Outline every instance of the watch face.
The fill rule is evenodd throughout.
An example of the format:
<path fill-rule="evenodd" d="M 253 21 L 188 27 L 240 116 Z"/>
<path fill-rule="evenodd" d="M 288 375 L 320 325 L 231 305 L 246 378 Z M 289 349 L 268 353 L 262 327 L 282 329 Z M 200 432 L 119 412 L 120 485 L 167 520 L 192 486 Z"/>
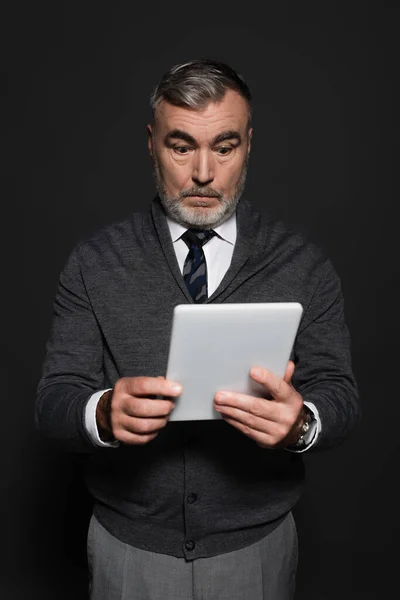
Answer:
<path fill-rule="evenodd" d="M 294 447 L 298 449 L 302 448 L 308 445 L 313 439 L 317 423 L 313 413 L 306 405 L 304 407 L 306 414 L 306 420 L 303 424 L 301 431 L 300 439 L 295 443 Z"/>
<path fill-rule="evenodd" d="M 298 440 L 294 444 L 289 447 L 295 450 L 301 450 L 307 447 L 314 439 L 318 424 L 313 411 L 304 404 L 304 410 L 306 418 L 301 428 L 300 432 L 300 436 Z"/>
<path fill-rule="evenodd" d="M 303 435 L 296 443 L 294 446 L 296 448 L 303 448 L 301 447 L 305 446 L 305 441 Z"/>
<path fill-rule="evenodd" d="M 309 424 L 308 431 L 304 434 L 303 439 L 303 445 L 308 445 L 314 438 L 315 432 L 317 427 L 317 423 L 316 419 L 313 419 Z"/>

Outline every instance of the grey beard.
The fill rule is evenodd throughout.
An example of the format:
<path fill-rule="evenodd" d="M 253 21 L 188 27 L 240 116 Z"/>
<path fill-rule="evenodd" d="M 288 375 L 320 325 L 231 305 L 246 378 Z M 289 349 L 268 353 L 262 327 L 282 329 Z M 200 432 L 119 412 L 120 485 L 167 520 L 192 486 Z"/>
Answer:
<path fill-rule="evenodd" d="M 224 199 L 222 193 L 217 190 L 211 190 L 205 187 L 194 186 L 189 190 L 182 192 L 177 196 L 169 196 L 166 192 L 156 157 L 152 154 L 153 174 L 158 194 L 167 216 L 184 227 L 202 229 L 207 228 L 211 229 L 220 225 L 228 219 L 235 211 L 245 187 L 249 157 L 247 155 L 243 166 L 242 171 L 233 196 Z M 183 206 L 180 199 L 192 195 L 206 196 L 206 195 L 218 197 L 220 205 L 216 208 L 203 213 L 199 212 L 192 208 Z"/>

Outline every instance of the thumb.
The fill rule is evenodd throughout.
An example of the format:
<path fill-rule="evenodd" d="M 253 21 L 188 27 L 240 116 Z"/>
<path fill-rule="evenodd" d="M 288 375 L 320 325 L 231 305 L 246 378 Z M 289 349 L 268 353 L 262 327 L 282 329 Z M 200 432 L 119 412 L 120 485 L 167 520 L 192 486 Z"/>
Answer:
<path fill-rule="evenodd" d="M 291 380 L 294 373 L 295 367 L 295 365 L 293 361 L 289 360 L 284 377 L 284 381 L 289 384 L 291 383 Z"/>

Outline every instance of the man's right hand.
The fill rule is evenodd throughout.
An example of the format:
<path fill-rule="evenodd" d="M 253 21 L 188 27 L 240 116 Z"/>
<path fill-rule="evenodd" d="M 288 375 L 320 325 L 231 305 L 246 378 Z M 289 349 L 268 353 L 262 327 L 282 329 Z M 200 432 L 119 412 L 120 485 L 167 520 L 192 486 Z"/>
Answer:
<path fill-rule="evenodd" d="M 104 393 L 99 400 L 96 411 L 96 420 L 99 434 L 102 441 L 109 442 L 117 440 L 126 444 L 143 445 L 154 439 L 162 428 L 167 424 L 169 416 L 175 404 L 171 398 L 179 396 L 183 389 L 181 385 L 161 377 L 138 377 L 122 378 L 117 381 L 113 389 Z M 165 399 L 156 399 L 156 396 L 168 397 Z"/>

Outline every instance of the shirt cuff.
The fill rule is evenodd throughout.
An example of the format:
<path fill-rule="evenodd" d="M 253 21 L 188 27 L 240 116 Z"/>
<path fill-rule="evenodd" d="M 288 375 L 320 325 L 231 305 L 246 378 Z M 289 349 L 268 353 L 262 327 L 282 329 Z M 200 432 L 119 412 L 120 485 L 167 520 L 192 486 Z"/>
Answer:
<path fill-rule="evenodd" d="M 322 428 L 321 421 L 318 410 L 314 404 L 310 402 L 304 402 L 304 404 L 313 414 L 315 420 L 312 421 L 309 432 L 307 434 L 306 443 L 304 447 L 300 449 L 286 448 L 285 449 L 291 452 L 298 453 L 302 453 L 307 451 L 311 449 L 316 443 Z"/>
<path fill-rule="evenodd" d="M 100 438 L 98 431 L 96 419 L 96 411 L 98 402 L 102 395 L 107 391 L 111 390 L 113 388 L 109 388 L 101 391 L 95 392 L 89 399 L 86 405 L 85 412 L 85 427 L 88 434 L 93 443 L 98 446 L 105 447 L 119 447 L 119 441 L 109 442 L 103 442 Z"/>

